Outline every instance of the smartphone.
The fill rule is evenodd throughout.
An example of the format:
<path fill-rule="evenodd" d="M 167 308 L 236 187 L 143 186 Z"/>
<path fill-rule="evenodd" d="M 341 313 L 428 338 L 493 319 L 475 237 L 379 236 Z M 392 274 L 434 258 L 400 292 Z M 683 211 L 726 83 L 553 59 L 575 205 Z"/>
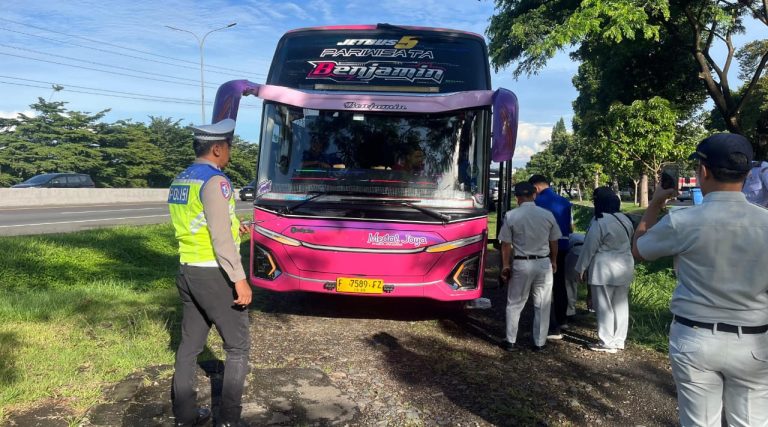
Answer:
<path fill-rule="evenodd" d="M 661 175 L 660 182 L 662 189 L 670 189 L 677 188 L 678 182 L 679 173 L 677 168 L 669 167 L 663 170 Z"/>

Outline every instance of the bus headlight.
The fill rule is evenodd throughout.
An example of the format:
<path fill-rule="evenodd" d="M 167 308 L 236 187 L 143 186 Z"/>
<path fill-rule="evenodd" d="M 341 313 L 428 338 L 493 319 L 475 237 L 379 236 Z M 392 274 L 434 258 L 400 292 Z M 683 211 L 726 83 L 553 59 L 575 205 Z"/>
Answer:
<path fill-rule="evenodd" d="M 259 226 L 255 226 L 254 229 L 257 232 L 262 235 L 278 242 L 285 245 L 292 246 L 299 246 L 302 244 L 297 240 Z"/>
<path fill-rule="evenodd" d="M 480 260 L 480 255 L 478 254 L 465 259 L 458 263 L 451 272 L 446 280 L 452 287 L 453 289 L 464 290 L 470 290 L 477 289 L 478 285 Z"/>
<path fill-rule="evenodd" d="M 262 279 L 273 280 L 281 274 L 278 265 L 269 251 L 254 243 L 254 250 L 252 254 L 252 266 L 253 276 Z"/>
<path fill-rule="evenodd" d="M 478 235 L 460 239 L 439 244 L 427 247 L 425 251 L 429 253 L 436 253 L 448 251 L 469 245 L 475 243 L 482 241 L 484 236 L 483 234 Z"/>

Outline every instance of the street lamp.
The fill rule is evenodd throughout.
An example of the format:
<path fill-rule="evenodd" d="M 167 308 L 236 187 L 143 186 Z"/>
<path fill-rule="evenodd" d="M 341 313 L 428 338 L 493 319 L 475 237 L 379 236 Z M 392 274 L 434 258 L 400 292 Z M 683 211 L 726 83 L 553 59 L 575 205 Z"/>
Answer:
<path fill-rule="evenodd" d="M 205 124 L 205 107 L 204 84 L 204 59 L 203 48 L 206 37 L 213 32 L 230 28 L 237 24 L 234 22 L 225 26 L 211 30 L 204 34 L 201 39 L 195 32 L 166 25 L 167 28 L 177 31 L 185 32 L 193 35 L 196 39 L 198 41 L 200 53 L 200 71 L 201 75 L 200 79 L 201 85 L 201 110 L 202 124 Z"/>

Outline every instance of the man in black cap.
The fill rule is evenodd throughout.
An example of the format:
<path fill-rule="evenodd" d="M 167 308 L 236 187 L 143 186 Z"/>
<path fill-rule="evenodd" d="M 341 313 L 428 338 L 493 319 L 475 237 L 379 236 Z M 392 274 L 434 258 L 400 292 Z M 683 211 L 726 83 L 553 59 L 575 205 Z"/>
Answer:
<path fill-rule="evenodd" d="M 747 139 L 740 135 L 723 133 L 704 138 L 690 158 L 697 161 L 696 175 L 704 197 L 703 204 L 670 212 L 657 222 L 658 215 L 667 200 L 675 195 L 676 190 L 658 187 L 636 230 L 633 254 L 639 259 L 652 260 L 666 256 L 675 256 L 678 283 L 673 294 L 670 307 L 673 317 L 669 338 L 669 355 L 677 388 L 680 421 L 683 426 L 720 426 L 723 409 L 729 426 L 768 426 L 768 284 L 768 263 L 762 250 L 768 241 L 768 211 L 749 203 L 741 191 L 744 180 L 751 167 L 752 148 Z"/>
<path fill-rule="evenodd" d="M 249 335 L 248 307 L 253 296 L 242 266 L 239 250 L 241 233 L 249 232 L 250 228 L 240 224 L 235 212 L 235 202 L 231 182 L 221 170 L 229 163 L 232 137 L 236 123 L 231 119 L 226 119 L 215 124 L 193 127 L 196 161 L 176 177 L 171 186 L 168 199 L 171 218 L 179 245 L 180 267 L 176 282 L 183 307 L 181 339 L 175 360 L 172 395 L 175 426 L 191 426 L 204 424 L 210 416 L 210 410 L 196 407 L 195 375 L 197 356 L 203 351 L 210 328 L 214 325 L 221 336 L 226 357 L 217 426 L 241 426 L 241 399 L 248 367 Z"/>
<path fill-rule="evenodd" d="M 506 213 L 498 238 L 501 242 L 502 262 L 501 276 L 503 281 L 508 282 L 508 290 L 506 312 L 506 339 L 503 347 L 509 351 L 515 351 L 519 320 L 522 311 L 530 295 L 533 295 L 534 316 L 533 329 L 534 351 L 541 351 L 546 343 L 550 317 L 550 308 L 552 291 L 553 273 L 557 267 L 558 238 L 562 237 L 557 223 L 551 212 L 535 205 L 536 190 L 534 186 L 526 181 L 516 184 L 514 191 L 518 207 Z"/>

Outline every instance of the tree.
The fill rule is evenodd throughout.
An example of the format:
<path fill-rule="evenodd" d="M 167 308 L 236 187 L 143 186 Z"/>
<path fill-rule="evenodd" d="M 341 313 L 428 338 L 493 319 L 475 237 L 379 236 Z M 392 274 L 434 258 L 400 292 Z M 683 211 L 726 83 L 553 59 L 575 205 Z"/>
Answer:
<path fill-rule="evenodd" d="M 105 164 L 99 150 L 98 121 L 110 110 L 106 110 L 93 114 L 66 110 L 64 102 L 48 102 L 38 97 L 38 102 L 29 106 L 38 114 L 30 116 L 20 113 L 15 119 L 0 119 L 0 144 L 9 148 L 3 150 L 2 154 L 5 159 L 3 173 L 11 176 L 2 178 L 4 183 L 15 183 L 39 173 L 69 171 L 97 175 L 103 168 Z"/>
<path fill-rule="evenodd" d="M 740 118 L 746 100 L 752 92 L 768 61 L 768 43 L 759 43 L 741 63 L 743 75 L 751 77 L 740 99 L 733 96 L 728 79 L 728 72 L 734 56 L 733 35 L 744 31 L 744 18 L 751 16 L 768 26 L 768 2 L 755 0 L 619 0 L 588 0 L 584 1 L 562 0 L 545 1 L 535 0 L 497 0 L 497 14 L 493 16 L 487 32 L 490 38 L 489 50 L 496 70 L 515 62 L 514 76 L 535 73 L 559 50 L 571 45 L 583 47 L 585 43 L 613 45 L 628 40 L 642 39 L 656 42 L 664 49 L 680 48 L 673 40 L 682 40 L 697 65 L 689 71 L 701 79 L 708 94 L 725 120 L 726 128 L 733 132 L 742 133 Z M 723 41 L 729 51 L 721 67 L 709 53 L 715 40 Z M 671 83 L 664 80 L 661 85 Z"/>
<path fill-rule="evenodd" d="M 606 120 L 607 124 L 601 134 L 601 147 L 607 156 L 633 165 L 641 172 L 640 207 L 646 207 L 648 203 L 648 177 L 652 176 L 655 181 L 664 163 L 682 161 L 696 146 L 678 143 L 675 137 L 677 116 L 667 100 L 656 97 L 647 101 L 637 100 L 630 105 L 616 104 L 610 107 Z"/>

